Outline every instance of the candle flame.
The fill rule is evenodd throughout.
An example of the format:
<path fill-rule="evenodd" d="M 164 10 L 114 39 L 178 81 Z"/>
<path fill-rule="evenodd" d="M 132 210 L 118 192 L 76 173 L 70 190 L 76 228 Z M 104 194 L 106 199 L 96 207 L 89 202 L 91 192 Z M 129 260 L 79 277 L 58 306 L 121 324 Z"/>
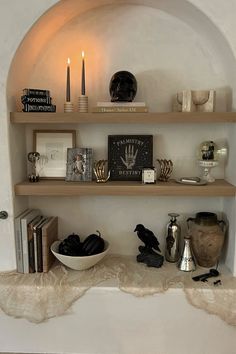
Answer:
<path fill-rule="evenodd" d="M 70 61 L 71 62 L 69 57 L 67 60 L 67 64 L 70 65 Z"/>
<path fill-rule="evenodd" d="M 82 58 L 84 59 L 85 54 L 83 50 L 82 53 Z"/>

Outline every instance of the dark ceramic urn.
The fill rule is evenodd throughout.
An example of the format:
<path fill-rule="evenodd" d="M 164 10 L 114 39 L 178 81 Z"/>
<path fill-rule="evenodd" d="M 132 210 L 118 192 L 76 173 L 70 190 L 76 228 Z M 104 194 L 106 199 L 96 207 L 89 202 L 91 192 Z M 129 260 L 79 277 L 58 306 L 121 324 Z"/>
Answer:
<path fill-rule="evenodd" d="M 214 266 L 218 263 L 221 253 L 224 242 L 226 223 L 222 220 L 218 220 L 216 213 L 206 212 L 200 212 L 196 214 L 195 218 L 188 218 L 187 222 L 192 242 L 192 247 L 197 264 L 200 266 L 209 268 Z"/>

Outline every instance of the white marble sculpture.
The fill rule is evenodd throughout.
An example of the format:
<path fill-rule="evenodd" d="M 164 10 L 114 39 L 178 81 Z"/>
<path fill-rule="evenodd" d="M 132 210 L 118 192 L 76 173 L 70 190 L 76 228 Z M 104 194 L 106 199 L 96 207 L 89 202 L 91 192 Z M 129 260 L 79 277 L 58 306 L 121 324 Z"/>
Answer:
<path fill-rule="evenodd" d="M 178 92 L 175 96 L 173 102 L 173 111 L 182 112 L 192 112 L 196 111 L 201 112 L 213 112 L 215 109 L 215 91 L 213 90 L 183 90 L 185 91 Z"/>

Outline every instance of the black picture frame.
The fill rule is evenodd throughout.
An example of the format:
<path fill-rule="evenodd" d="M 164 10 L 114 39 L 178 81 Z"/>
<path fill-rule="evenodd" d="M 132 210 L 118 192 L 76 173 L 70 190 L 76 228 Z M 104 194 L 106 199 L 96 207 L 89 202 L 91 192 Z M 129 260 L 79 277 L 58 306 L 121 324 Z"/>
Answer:
<path fill-rule="evenodd" d="M 145 167 L 153 167 L 153 135 L 108 135 L 108 168 L 110 171 L 110 180 L 117 181 L 142 181 L 142 169 Z"/>

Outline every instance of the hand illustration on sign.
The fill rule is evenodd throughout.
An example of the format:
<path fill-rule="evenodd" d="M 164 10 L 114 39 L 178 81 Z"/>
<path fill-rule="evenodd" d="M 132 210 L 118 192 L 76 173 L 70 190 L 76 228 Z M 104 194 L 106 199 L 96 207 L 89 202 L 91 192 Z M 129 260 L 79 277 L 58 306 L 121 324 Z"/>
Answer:
<path fill-rule="evenodd" d="M 136 161 L 136 159 L 138 152 L 138 148 L 134 154 L 134 145 L 127 145 L 125 148 L 125 160 L 121 155 L 120 157 L 124 165 L 126 166 L 127 170 L 131 170 L 134 166 Z"/>

